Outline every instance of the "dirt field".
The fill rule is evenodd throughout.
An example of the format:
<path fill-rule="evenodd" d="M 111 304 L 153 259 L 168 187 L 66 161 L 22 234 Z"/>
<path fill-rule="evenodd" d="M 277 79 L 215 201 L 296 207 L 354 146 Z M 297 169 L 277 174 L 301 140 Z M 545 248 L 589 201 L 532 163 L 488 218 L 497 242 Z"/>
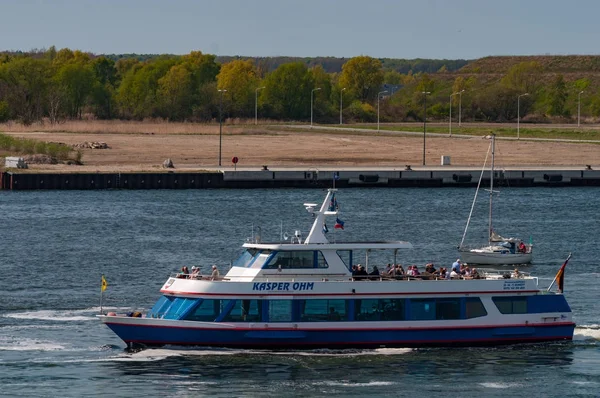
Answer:
<path fill-rule="evenodd" d="M 423 137 L 399 135 L 391 136 L 377 136 L 367 133 L 347 133 L 308 131 L 287 131 L 273 127 L 235 126 L 228 125 L 223 127 L 222 146 L 222 166 L 232 167 L 231 158 L 236 155 L 239 159 L 238 167 L 259 167 L 266 164 L 271 167 L 378 166 L 393 166 L 404 167 L 407 163 L 416 166 L 422 165 Z M 81 171 L 151 171 L 159 169 L 166 158 L 170 158 L 178 170 L 214 169 L 218 166 L 219 144 L 219 125 L 203 125 L 197 128 L 179 128 L 141 127 L 134 124 L 125 129 L 113 129 L 116 133 L 91 128 L 84 132 L 60 132 L 4 131 L 11 135 L 69 144 L 77 144 L 90 141 L 106 142 L 111 149 L 83 149 L 83 166 L 51 165 L 31 165 L 30 169 Z M 600 166 L 600 145 L 594 144 L 497 140 L 496 151 L 496 160 L 499 167 L 520 166 Z M 483 138 L 428 137 L 426 143 L 426 165 L 438 166 L 442 155 L 451 156 L 452 166 L 482 166 L 490 141 Z M 133 133 L 142 130 L 147 133 Z M 78 131 L 87 130 L 79 127 Z"/>

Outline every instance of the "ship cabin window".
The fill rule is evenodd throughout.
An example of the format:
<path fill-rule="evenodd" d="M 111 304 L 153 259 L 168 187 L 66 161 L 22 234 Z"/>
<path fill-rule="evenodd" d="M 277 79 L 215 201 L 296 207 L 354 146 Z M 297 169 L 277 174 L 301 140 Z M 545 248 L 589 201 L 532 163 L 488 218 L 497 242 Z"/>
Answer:
<path fill-rule="evenodd" d="M 251 262 L 249 267 L 255 269 L 262 269 L 265 263 L 271 258 L 273 254 L 271 250 L 262 250 L 256 254 L 254 260 Z"/>
<path fill-rule="evenodd" d="M 459 298 L 440 298 L 436 299 L 410 299 L 410 320 L 438 320 L 461 319 L 461 303 Z"/>
<path fill-rule="evenodd" d="M 303 300 L 299 302 L 300 321 L 305 322 L 342 321 L 346 321 L 347 319 L 349 300 L 339 299 L 333 299 L 329 300 L 325 299 L 315 299 L 313 300 Z"/>
<path fill-rule="evenodd" d="M 392 321 L 405 320 L 405 299 L 368 299 L 366 300 L 355 300 L 355 320 L 360 321 Z"/>
<path fill-rule="evenodd" d="M 351 270 L 352 264 L 352 251 L 350 250 L 338 250 L 336 252 L 339 257 L 348 269 L 349 270 Z"/>
<path fill-rule="evenodd" d="M 304 269 L 323 268 L 327 268 L 328 265 L 320 251 L 279 251 L 272 256 L 265 268 L 268 269 Z"/>
<path fill-rule="evenodd" d="M 269 322 L 292 322 L 292 300 L 269 300 Z"/>
<path fill-rule="evenodd" d="M 249 267 L 259 252 L 257 249 L 250 248 L 248 249 L 242 253 L 238 259 L 234 261 L 233 266 L 236 267 Z"/>
<path fill-rule="evenodd" d="M 488 315 L 484 305 L 479 297 L 469 297 L 465 299 L 466 307 L 466 312 L 465 314 L 467 319 L 475 318 L 484 316 Z"/>
<path fill-rule="evenodd" d="M 262 300 L 235 300 L 229 311 L 223 316 L 222 321 L 225 322 L 260 322 L 262 318 Z"/>
<path fill-rule="evenodd" d="M 191 321 L 196 321 L 213 322 L 218 318 L 220 313 L 228 307 L 230 300 L 221 300 L 203 299 L 197 307 L 188 314 L 184 319 Z"/>
<path fill-rule="evenodd" d="M 521 297 L 517 296 L 515 297 L 493 297 L 492 299 L 494 303 L 498 309 L 502 314 L 524 314 L 528 313 L 527 306 L 527 297 Z"/>

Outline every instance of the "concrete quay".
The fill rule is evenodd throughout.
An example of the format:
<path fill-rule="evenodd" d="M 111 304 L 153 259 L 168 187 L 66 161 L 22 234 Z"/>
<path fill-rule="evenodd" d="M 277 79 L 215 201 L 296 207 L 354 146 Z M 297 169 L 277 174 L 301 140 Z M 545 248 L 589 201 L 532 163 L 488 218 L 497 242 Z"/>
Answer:
<path fill-rule="evenodd" d="M 321 188 L 332 187 L 335 175 L 335 185 L 340 188 L 359 187 L 416 187 L 420 188 L 435 187 L 476 187 L 481 175 L 481 168 L 450 166 L 406 166 L 397 168 L 383 167 L 323 167 L 304 167 L 284 168 L 263 166 L 252 168 L 216 168 L 209 170 L 194 171 L 189 169 L 183 170 L 145 173 L 137 172 L 120 173 L 116 172 L 78 173 L 56 172 L 57 173 L 8 170 L 0 173 L 0 190 L 52 190 L 77 189 L 81 190 L 112 189 L 211 189 L 224 188 L 237 189 L 266 188 Z M 494 183 L 499 186 L 520 187 L 549 187 L 600 186 L 600 166 L 568 167 L 549 167 L 509 167 L 495 170 Z M 489 171 L 485 171 L 482 178 L 482 184 L 489 185 Z"/>

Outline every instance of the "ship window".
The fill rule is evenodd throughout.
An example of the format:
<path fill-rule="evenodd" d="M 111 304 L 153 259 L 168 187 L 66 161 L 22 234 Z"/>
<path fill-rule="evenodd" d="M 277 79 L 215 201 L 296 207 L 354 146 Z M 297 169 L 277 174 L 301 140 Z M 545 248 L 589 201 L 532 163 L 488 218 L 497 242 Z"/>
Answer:
<path fill-rule="evenodd" d="M 242 253 L 238 259 L 233 263 L 233 266 L 238 267 L 248 267 L 251 263 L 258 251 L 257 249 L 251 249 L 248 249 Z"/>
<path fill-rule="evenodd" d="M 292 322 L 292 300 L 270 300 L 269 303 L 269 322 Z"/>
<path fill-rule="evenodd" d="M 349 270 L 351 269 L 352 253 L 350 250 L 338 250 L 336 252 L 339 257 L 345 265 Z"/>
<path fill-rule="evenodd" d="M 196 309 L 191 312 L 186 316 L 185 320 L 194 321 L 198 321 L 213 322 L 218 316 L 222 308 L 221 301 L 226 302 L 227 300 L 221 300 L 203 299 Z M 225 306 L 224 302 L 223 308 Z"/>
<path fill-rule="evenodd" d="M 379 299 L 367 299 L 365 300 L 355 300 L 355 320 L 360 321 L 376 321 L 380 320 Z"/>
<path fill-rule="evenodd" d="M 436 299 L 436 305 L 435 303 L 436 313 L 436 319 L 438 320 L 461 319 L 460 310 L 460 299 L 447 298 L 449 299 Z"/>
<path fill-rule="evenodd" d="M 502 314 L 527 314 L 527 297 L 493 297 L 492 299 L 494 303 Z"/>
<path fill-rule="evenodd" d="M 178 297 L 173 299 L 172 305 L 168 308 L 163 316 L 164 319 L 179 319 L 187 313 L 191 308 L 195 306 L 199 299 L 193 298 L 186 298 Z"/>
<path fill-rule="evenodd" d="M 279 251 L 270 260 L 266 268 L 269 269 L 277 269 L 281 266 L 281 269 L 308 269 L 315 268 L 315 252 L 311 251 Z M 317 264 L 319 268 L 327 268 L 327 264 L 324 259 L 322 254 L 319 251 L 317 258 Z"/>
<path fill-rule="evenodd" d="M 260 322 L 262 318 L 262 300 L 237 300 L 229 312 L 222 320 L 224 322 Z"/>
<path fill-rule="evenodd" d="M 435 299 L 410 299 L 410 320 L 432 320 L 436 319 L 435 303 Z"/>
<path fill-rule="evenodd" d="M 379 305 L 381 312 L 381 321 L 392 321 L 405 320 L 405 299 L 379 299 Z"/>
<path fill-rule="evenodd" d="M 338 321 L 343 321 L 347 320 L 347 301 L 342 299 L 335 299 L 331 300 L 323 299 L 316 299 L 312 300 L 305 300 L 300 302 L 300 321 L 307 322 Z"/>
<path fill-rule="evenodd" d="M 486 316 L 487 312 L 480 298 L 476 297 L 466 298 L 466 318 L 468 319 Z"/>
<path fill-rule="evenodd" d="M 262 268 L 265 263 L 270 257 L 273 253 L 269 250 L 264 250 L 260 252 L 255 256 L 255 260 L 251 263 L 250 268 L 257 269 L 262 269 Z"/>
<path fill-rule="evenodd" d="M 157 318 L 161 318 L 163 317 L 165 312 L 169 307 L 172 303 L 175 298 L 176 297 L 168 296 L 162 296 L 154 306 L 149 313 L 147 317 Z"/>

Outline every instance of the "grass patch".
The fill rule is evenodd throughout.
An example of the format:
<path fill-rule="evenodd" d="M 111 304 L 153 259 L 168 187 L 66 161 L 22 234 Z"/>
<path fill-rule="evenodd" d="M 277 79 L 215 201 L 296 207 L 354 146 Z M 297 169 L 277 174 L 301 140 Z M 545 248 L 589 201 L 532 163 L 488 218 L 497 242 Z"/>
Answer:
<path fill-rule="evenodd" d="M 27 155 L 40 154 L 47 155 L 59 161 L 63 161 L 74 160 L 80 163 L 82 155 L 81 151 L 77 151 L 65 144 L 60 143 L 46 142 L 30 139 L 14 137 L 0 133 L 0 150 L 4 150 L 8 152 L 23 155 Z"/>

